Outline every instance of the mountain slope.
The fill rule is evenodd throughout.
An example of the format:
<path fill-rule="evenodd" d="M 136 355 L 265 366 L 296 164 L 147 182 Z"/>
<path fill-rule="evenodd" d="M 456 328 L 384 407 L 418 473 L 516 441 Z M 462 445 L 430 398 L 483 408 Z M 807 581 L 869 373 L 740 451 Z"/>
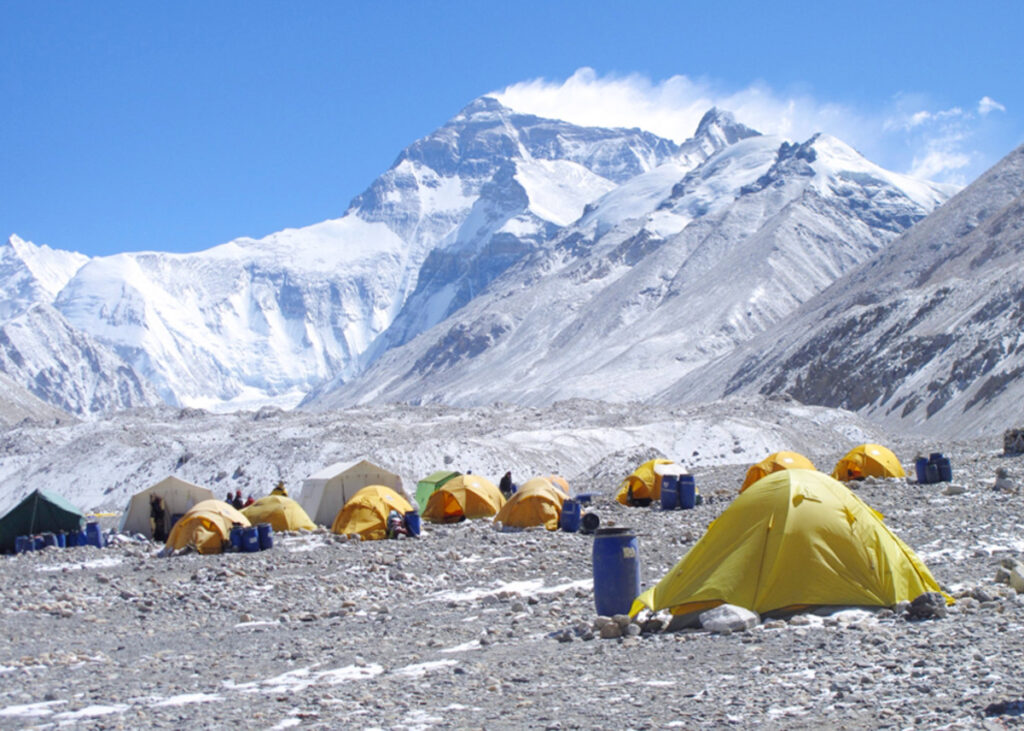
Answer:
<path fill-rule="evenodd" d="M 124 254 L 89 261 L 61 291 L 54 304 L 73 325 L 104 342 L 155 384 L 167 402 L 223 409 L 265 403 L 293 406 L 309 389 L 331 377 L 351 378 L 372 341 L 390 326 L 424 276 L 433 288 L 395 330 L 399 342 L 438 322 L 509 265 L 540 244 L 561 225 L 578 217 L 587 202 L 677 153 L 678 145 L 639 130 L 597 130 L 515 113 L 487 97 L 474 102 L 442 128 L 405 149 L 393 166 L 352 203 L 344 217 L 301 229 L 290 229 L 259 240 L 241 239 L 207 251 L 183 255 L 155 253 Z M 476 262 L 466 271 L 446 272 L 452 262 Z"/>
<path fill-rule="evenodd" d="M 64 287 L 78 269 L 88 261 L 88 257 L 81 254 L 52 249 L 44 245 L 38 246 L 13 235 L 0 248 L 0 322 L 24 313 L 33 305 L 40 302 L 51 303 L 59 290 Z"/>
<path fill-rule="evenodd" d="M 786 392 L 806 403 L 842 406 L 898 426 L 943 435 L 990 433 L 1018 423 L 1024 383 L 1024 263 L 1024 145 L 892 244 L 885 252 L 813 300 L 780 327 L 777 338 L 753 340 L 745 351 L 715 364 L 714 373 L 700 373 L 675 385 L 661 397 L 668 402 L 683 400 L 696 388 L 710 394 Z"/>
<path fill-rule="evenodd" d="M 75 329 L 51 305 L 37 304 L 26 312 L 0 325 L 0 371 L 32 393 L 36 397 L 67 412 L 82 416 L 109 411 L 159 404 L 160 399 L 150 385 L 116 355 L 87 335 Z"/>
<path fill-rule="evenodd" d="M 499 400 L 535 405 L 575 396 L 621 400 L 649 398 L 688 373 L 769 328 L 802 303 L 871 256 L 946 198 L 946 190 L 882 170 L 836 139 L 819 135 L 800 145 L 751 133 L 740 135 L 689 170 L 675 161 L 636 177 L 589 206 L 584 215 L 544 247 L 512 267 L 454 316 L 402 347 L 388 351 L 360 377 L 310 401 L 315 409 L 384 400 L 478 404 Z M 717 112 L 719 126 L 727 128 L 731 120 Z"/>

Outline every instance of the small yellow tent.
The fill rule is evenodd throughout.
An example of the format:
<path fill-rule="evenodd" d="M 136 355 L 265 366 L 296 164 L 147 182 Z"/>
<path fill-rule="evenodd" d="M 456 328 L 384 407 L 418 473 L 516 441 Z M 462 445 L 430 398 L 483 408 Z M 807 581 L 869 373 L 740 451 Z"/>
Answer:
<path fill-rule="evenodd" d="M 897 457 L 886 447 L 876 444 L 862 444 L 852 450 L 837 462 L 832 474 L 835 479 L 842 481 L 868 476 L 879 477 L 905 477 L 905 473 Z"/>
<path fill-rule="evenodd" d="M 178 550 L 190 546 L 202 554 L 211 554 L 220 553 L 223 549 L 223 544 L 229 542 L 231 529 L 234 523 L 247 527 L 252 524 L 242 513 L 224 501 L 214 499 L 199 502 L 186 512 L 175 524 L 167 540 L 166 546 L 174 550 Z"/>
<path fill-rule="evenodd" d="M 494 522 L 510 527 L 530 527 L 543 525 L 549 530 L 557 530 L 563 503 L 569 496 L 542 477 L 535 477 L 526 482 L 511 496 L 494 518 Z"/>
<path fill-rule="evenodd" d="M 674 615 L 701 611 L 727 602 L 759 612 L 814 606 L 890 606 L 929 591 L 940 591 L 936 581 L 914 552 L 887 528 L 879 515 L 839 482 L 819 472 L 791 468 L 768 475 L 737 496 L 680 562 L 653 587 L 642 593 L 633 604 L 632 614 L 645 607 L 653 611 L 669 608 Z"/>
<path fill-rule="evenodd" d="M 332 525 L 332 532 L 338 534 L 359 534 L 363 540 L 377 540 L 385 538 L 387 534 L 387 517 L 392 510 L 396 510 L 403 515 L 413 510 L 408 501 L 392 489 L 381 485 L 370 485 L 359 490 L 349 499 L 338 513 Z"/>
<path fill-rule="evenodd" d="M 485 478 L 474 474 L 456 476 L 448 480 L 436 491 L 431 494 L 422 513 L 424 519 L 439 523 L 451 523 L 464 519 L 473 519 L 493 516 L 504 506 L 505 500 L 497 486 Z"/>
<path fill-rule="evenodd" d="M 260 523 L 270 523 L 274 532 L 303 530 L 314 531 L 316 527 L 307 514 L 296 501 L 286 496 L 271 494 L 256 501 L 251 505 L 242 509 L 242 514 L 246 516 L 253 525 Z"/>
<path fill-rule="evenodd" d="M 752 484 L 766 475 L 785 469 L 808 469 L 813 470 L 817 469 L 809 459 L 798 453 L 787 451 L 781 451 L 769 455 L 765 459 L 749 468 L 740 489 L 740 493 Z"/>
<path fill-rule="evenodd" d="M 642 464 L 621 483 L 616 499 L 620 503 L 624 505 L 630 505 L 630 488 L 632 488 L 632 499 L 639 501 L 650 501 L 659 500 L 661 483 L 660 476 L 656 471 L 657 465 L 669 465 L 673 464 L 672 460 L 664 459 L 653 459 Z"/>

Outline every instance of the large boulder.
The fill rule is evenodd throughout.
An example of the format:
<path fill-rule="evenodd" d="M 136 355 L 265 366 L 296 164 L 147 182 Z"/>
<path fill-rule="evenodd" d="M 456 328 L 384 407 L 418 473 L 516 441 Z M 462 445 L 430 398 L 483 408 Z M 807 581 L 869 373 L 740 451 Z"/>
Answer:
<path fill-rule="evenodd" d="M 729 604 L 724 604 L 701 613 L 699 618 L 702 627 L 710 632 L 723 633 L 742 632 L 757 626 L 760 622 L 760 615 L 745 608 Z"/>

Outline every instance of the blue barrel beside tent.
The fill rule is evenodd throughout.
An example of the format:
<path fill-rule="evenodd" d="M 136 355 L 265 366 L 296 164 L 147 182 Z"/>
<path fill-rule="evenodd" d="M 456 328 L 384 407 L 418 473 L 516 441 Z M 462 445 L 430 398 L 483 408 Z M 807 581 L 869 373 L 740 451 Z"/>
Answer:
<path fill-rule="evenodd" d="M 54 547 L 58 546 L 57 535 L 51 532 L 46 532 L 42 534 L 43 544 L 44 547 L 54 546 Z"/>
<path fill-rule="evenodd" d="M 234 525 L 231 530 L 229 536 L 230 543 L 233 550 L 238 551 L 242 551 L 242 539 L 244 526 L 240 525 Z"/>
<path fill-rule="evenodd" d="M 256 552 L 260 550 L 259 545 L 259 538 L 257 528 L 253 526 L 243 527 L 242 534 L 242 550 L 245 552 Z"/>
<path fill-rule="evenodd" d="M 928 458 L 920 457 L 915 460 L 915 470 L 918 484 L 928 484 L 928 478 L 927 469 L 929 462 Z"/>
<path fill-rule="evenodd" d="M 672 510 L 680 507 L 679 492 L 679 475 L 661 475 L 660 501 L 662 510 Z"/>
<path fill-rule="evenodd" d="M 41 550 L 45 547 L 44 539 L 42 535 L 36 535 L 32 537 L 32 550 L 37 551 Z"/>
<path fill-rule="evenodd" d="M 637 538 L 631 528 L 600 528 L 596 533 L 592 552 L 595 605 L 598 615 L 609 616 L 628 613 L 634 600 L 640 593 L 640 570 Z"/>
<path fill-rule="evenodd" d="M 405 512 L 404 519 L 409 535 L 414 536 L 419 536 L 421 532 L 421 516 L 416 510 Z"/>
<path fill-rule="evenodd" d="M 19 554 L 24 552 L 33 550 L 33 547 L 31 538 L 27 536 L 17 536 L 15 539 L 15 553 Z"/>
<path fill-rule="evenodd" d="M 691 509 L 695 507 L 696 503 L 696 489 L 694 475 L 679 475 L 679 501 L 681 509 Z"/>
<path fill-rule="evenodd" d="M 950 460 L 940 454 L 937 457 L 933 456 L 932 463 L 934 463 L 937 477 L 937 482 L 948 482 L 952 481 L 952 473 Z"/>
<path fill-rule="evenodd" d="M 580 529 L 581 515 L 582 513 L 580 504 L 575 499 L 566 499 L 563 504 L 559 519 L 559 527 L 566 532 L 576 532 Z"/>
<path fill-rule="evenodd" d="M 100 548 L 104 548 L 103 536 L 98 522 L 88 522 L 85 527 L 86 545 L 91 545 Z"/>
<path fill-rule="evenodd" d="M 61 531 L 61 532 L 57 534 L 57 546 L 61 548 L 67 548 L 67 536 L 65 532 Z"/>
<path fill-rule="evenodd" d="M 261 523 L 256 526 L 257 530 L 258 540 L 260 550 L 267 550 L 273 548 L 273 533 L 271 523 Z"/>

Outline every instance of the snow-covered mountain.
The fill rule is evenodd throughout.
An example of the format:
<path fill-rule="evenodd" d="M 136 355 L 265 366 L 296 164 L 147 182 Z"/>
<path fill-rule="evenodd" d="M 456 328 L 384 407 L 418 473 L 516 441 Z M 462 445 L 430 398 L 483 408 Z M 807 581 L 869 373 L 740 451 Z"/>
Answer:
<path fill-rule="evenodd" d="M 512 112 L 488 97 L 472 103 L 445 126 L 403 151 L 393 166 L 353 202 L 343 217 L 300 229 L 290 229 L 259 240 L 241 239 L 195 254 L 135 253 L 94 259 L 83 265 L 54 301 L 69 322 L 107 344 L 155 384 L 167 402 L 221 409 L 267 403 L 291 406 L 316 385 L 331 377 L 350 378 L 374 339 L 389 328 L 422 279 L 426 282 L 388 342 L 402 342 L 444 318 L 509 265 L 579 216 L 588 202 L 679 153 L 677 144 L 642 131 L 586 128 Z"/>
<path fill-rule="evenodd" d="M 320 408 L 387 400 L 481 404 L 499 400 L 538 405 L 572 397 L 630 400 L 647 398 L 756 335 L 769 330 L 800 305 L 869 258 L 947 198 L 950 190 L 882 170 L 837 139 L 819 134 L 800 144 L 758 134 L 735 123 L 731 116 L 713 109 L 701 123 L 702 134 L 683 147 L 704 152 L 695 158 L 684 154 L 629 179 L 586 207 L 584 215 L 493 280 L 467 304 L 434 328 L 384 353 L 358 378 L 316 395 L 309 406 Z"/>
<path fill-rule="evenodd" d="M 36 423 L 68 423 L 73 421 L 73 417 L 61 410 L 41 400 L 4 373 L 0 372 L 0 426 L 8 428 L 26 419 Z"/>
<path fill-rule="evenodd" d="M 1024 145 L 897 240 L 880 255 L 821 294 L 780 325 L 772 337 L 760 337 L 707 370 L 680 381 L 660 397 L 667 402 L 686 401 L 695 390 L 710 398 L 733 393 L 788 393 L 804 402 L 844 407 L 899 426 L 944 435 L 996 432 L 1019 424 L 1024 391 L 1024 219 Z"/>
<path fill-rule="evenodd" d="M 162 403 L 154 389 L 120 358 L 89 335 L 72 327 L 56 309 L 47 304 L 36 304 L 20 315 L 0 324 L 0 371 L 45 402 L 76 415 L 86 415 Z"/>
<path fill-rule="evenodd" d="M 45 245 L 37 246 L 12 234 L 4 245 L 0 245 L 0 322 L 19 315 L 40 302 L 51 303 L 56 295 L 67 283 L 79 268 L 88 261 L 88 257 L 78 253 L 52 249 Z"/>

